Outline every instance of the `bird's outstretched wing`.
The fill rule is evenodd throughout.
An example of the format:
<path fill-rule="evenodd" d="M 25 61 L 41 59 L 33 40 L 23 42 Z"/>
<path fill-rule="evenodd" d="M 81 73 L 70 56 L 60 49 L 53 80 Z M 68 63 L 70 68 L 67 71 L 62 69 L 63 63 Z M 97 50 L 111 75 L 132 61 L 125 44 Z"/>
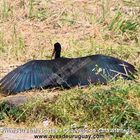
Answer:
<path fill-rule="evenodd" d="M 134 73 L 136 73 L 136 70 L 134 66 L 124 61 L 113 57 L 102 55 L 96 55 L 92 58 L 91 56 L 91 62 L 90 67 L 92 70 L 92 74 L 97 76 L 95 77 L 100 80 L 102 83 L 102 79 L 104 81 L 112 80 L 115 80 L 120 76 L 124 78 L 125 79 L 132 79 Z"/>
<path fill-rule="evenodd" d="M 66 58 L 62 58 L 54 60 L 34 60 L 27 63 L 17 68 L 11 72 L 2 79 L 0 81 L 0 89 L 1 89 L 6 92 L 11 93 L 15 93 L 20 92 L 34 88 L 38 88 L 50 86 L 56 86 L 60 85 L 65 87 L 69 86 L 84 85 L 88 85 L 90 80 L 93 83 L 106 83 L 111 80 L 115 80 L 120 76 L 121 76 L 125 79 L 132 79 L 133 74 L 137 71 L 136 70 L 134 66 L 126 62 L 116 58 L 108 56 L 100 55 L 92 55 L 94 56 L 90 56 L 81 58 L 76 58 L 70 59 Z"/>
<path fill-rule="evenodd" d="M 62 73 L 62 77 L 63 75 L 66 82 L 69 87 L 80 85 L 81 86 L 87 85 L 90 83 L 98 84 L 99 83 L 107 84 L 108 82 L 113 80 L 117 80 L 120 76 L 127 80 L 133 78 L 133 75 L 136 71 L 135 67 L 132 65 L 124 61 L 113 57 L 102 55 L 91 55 L 93 56 L 88 56 L 79 58 L 69 59 L 67 63 L 64 63 L 62 64 L 66 67 L 65 71 Z M 65 65 L 63 64 L 67 64 L 68 65 Z"/>
<path fill-rule="evenodd" d="M 29 89 L 36 88 L 40 88 L 50 84 L 50 85 L 54 83 L 53 82 L 51 78 L 49 81 L 49 77 L 53 75 L 53 68 L 51 64 L 46 60 L 33 60 L 28 62 L 23 65 L 19 66 L 19 67 L 12 71 L 8 74 L 2 79 L 0 81 L 0 89 L 5 92 L 10 93 L 15 93 L 24 91 Z"/>

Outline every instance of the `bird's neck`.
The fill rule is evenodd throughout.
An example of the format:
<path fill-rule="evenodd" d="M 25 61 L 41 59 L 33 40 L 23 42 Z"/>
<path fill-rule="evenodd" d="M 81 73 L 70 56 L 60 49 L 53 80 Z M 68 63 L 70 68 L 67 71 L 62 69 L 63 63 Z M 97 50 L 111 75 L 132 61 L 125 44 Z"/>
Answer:
<path fill-rule="evenodd" d="M 57 51 L 55 54 L 55 59 L 60 58 L 60 51 Z"/>

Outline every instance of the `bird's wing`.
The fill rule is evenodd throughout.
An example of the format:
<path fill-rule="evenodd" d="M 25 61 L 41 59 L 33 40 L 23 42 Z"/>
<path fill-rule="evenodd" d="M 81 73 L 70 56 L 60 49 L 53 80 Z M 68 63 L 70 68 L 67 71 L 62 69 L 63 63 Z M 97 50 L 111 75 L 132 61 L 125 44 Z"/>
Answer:
<path fill-rule="evenodd" d="M 52 79 L 49 79 L 49 77 L 53 76 L 53 66 L 49 64 L 47 60 L 34 60 L 29 62 L 28 62 L 23 65 L 19 66 L 19 67 L 12 71 L 8 74 L 2 79 L 0 81 L 0 89 L 1 89 L 6 92 L 11 93 L 15 93 L 24 91 L 30 89 L 35 88 L 39 88 L 43 87 L 52 83 Z"/>
<path fill-rule="evenodd" d="M 103 77 L 109 79 L 107 78 L 111 79 L 109 78 L 113 79 L 111 80 L 115 79 L 121 75 L 123 78 L 127 79 L 131 79 L 132 73 L 133 75 L 136 71 L 135 67 L 132 65 L 124 61 L 113 57 L 101 55 L 97 55 L 93 58 L 93 62 L 91 57 L 91 61 L 94 63 L 91 63 L 91 67 L 92 65 L 93 67 L 92 71 L 97 74 L 98 77 L 99 75 Z"/>

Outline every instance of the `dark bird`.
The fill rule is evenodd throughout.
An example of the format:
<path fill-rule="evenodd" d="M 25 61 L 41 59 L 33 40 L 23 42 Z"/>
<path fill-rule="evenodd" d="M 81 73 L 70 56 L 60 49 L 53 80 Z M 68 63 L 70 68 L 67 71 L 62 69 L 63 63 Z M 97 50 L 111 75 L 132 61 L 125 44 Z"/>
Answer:
<path fill-rule="evenodd" d="M 96 84 L 100 83 L 101 84 L 107 84 L 109 81 L 116 80 L 120 77 L 124 79 L 130 80 L 133 79 L 133 74 L 137 72 L 134 66 L 122 60 L 112 57 L 98 54 L 84 57 L 74 58 L 68 58 L 60 57 L 61 53 L 61 46 L 59 43 L 55 43 L 54 46 L 54 50 L 52 56 L 56 57 L 52 60 L 33 60 L 26 63 L 18 67 L 5 76 L 4 78 L 0 80 L 0 89 L 5 92 L 10 94 L 11 93 L 16 93 L 25 91 L 30 89 L 37 88 L 41 88 L 54 87 L 61 86 L 65 88 L 69 88 L 76 85 L 83 86 L 87 85 L 91 83 Z"/>

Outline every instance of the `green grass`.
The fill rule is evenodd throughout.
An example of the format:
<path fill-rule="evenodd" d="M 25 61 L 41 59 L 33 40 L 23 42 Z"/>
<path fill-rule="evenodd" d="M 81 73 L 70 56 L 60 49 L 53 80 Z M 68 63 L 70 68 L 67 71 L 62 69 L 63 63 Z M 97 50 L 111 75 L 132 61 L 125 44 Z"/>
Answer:
<path fill-rule="evenodd" d="M 136 134 L 140 132 L 140 107 L 136 106 L 131 99 L 135 98 L 140 99 L 140 83 L 120 81 L 114 83 L 110 83 L 110 87 L 102 86 L 95 86 L 91 85 L 87 88 L 82 89 L 77 87 L 78 88 L 73 88 L 69 90 L 65 90 L 61 91 L 61 94 L 57 98 L 47 102 L 44 102 L 43 99 L 45 96 L 39 98 L 31 101 L 23 106 L 16 108 L 10 108 L 5 104 L 1 102 L 0 108 L 1 112 L 0 116 L 1 120 L 8 119 L 12 123 L 23 123 L 28 124 L 28 127 L 35 127 L 36 123 L 42 121 L 47 118 L 54 122 L 54 126 L 58 129 L 66 129 L 64 128 L 70 129 L 74 125 L 78 130 L 79 128 L 98 129 L 102 128 L 107 129 L 116 129 L 116 128 L 120 129 L 131 130 L 131 134 Z M 119 136 L 130 136 L 126 133 L 110 133 L 110 135 L 118 137 Z"/>
<path fill-rule="evenodd" d="M 0 11 L 0 20 L 1 22 L 5 21 L 10 17 L 12 16 L 13 12 L 12 7 L 5 1 L 7 0 L 3 0 L 2 3 L 2 7 Z"/>
<path fill-rule="evenodd" d="M 5 45 L 3 37 L 3 33 L 0 33 L 0 52 L 4 52 L 4 47 Z"/>

